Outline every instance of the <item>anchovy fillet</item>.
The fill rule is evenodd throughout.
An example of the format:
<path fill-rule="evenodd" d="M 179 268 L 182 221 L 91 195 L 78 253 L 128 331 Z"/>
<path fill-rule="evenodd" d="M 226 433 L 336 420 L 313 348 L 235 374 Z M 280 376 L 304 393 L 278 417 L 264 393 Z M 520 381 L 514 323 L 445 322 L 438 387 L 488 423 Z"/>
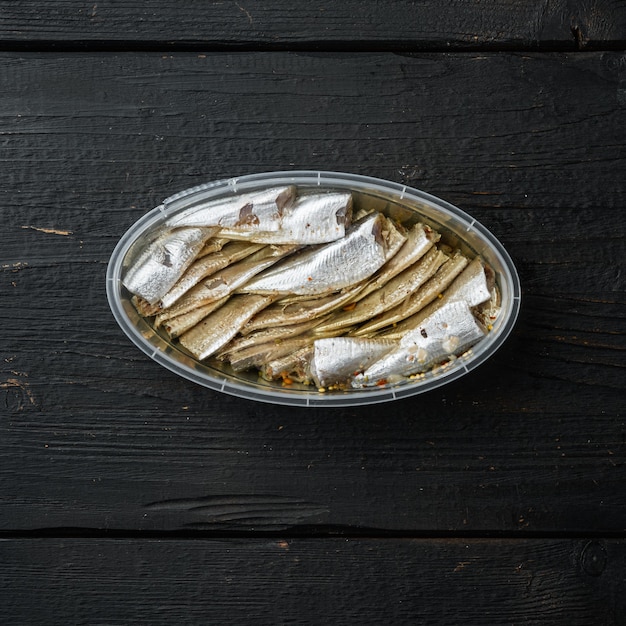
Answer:
<path fill-rule="evenodd" d="M 285 208 L 294 202 L 296 195 L 296 186 L 280 186 L 256 192 L 237 195 L 232 197 L 199 204 L 191 207 L 177 214 L 166 222 L 166 226 L 173 228 L 185 226 L 214 226 L 222 228 L 235 228 L 241 231 L 266 231 L 277 230 L 280 225 L 280 219 Z"/>
<path fill-rule="evenodd" d="M 312 320 L 317 320 L 328 313 L 353 300 L 363 286 L 362 284 L 347 289 L 342 292 L 323 297 L 296 302 L 288 304 L 274 303 L 254 317 L 241 331 L 244 335 L 256 330 L 283 325 L 293 325 Z"/>
<path fill-rule="evenodd" d="M 311 250 L 307 250 L 261 274 L 247 284 L 242 290 L 248 293 L 274 294 L 278 295 L 292 293 L 299 295 L 317 295 L 329 293 L 357 283 L 372 275 L 378 269 L 392 256 L 390 250 L 397 246 L 397 241 L 404 242 L 405 238 L 392 223 L 381 214 L 375 214 L 352 226 L 344 238 Z"/>
<path fill-rule="evenodd" d="M 310 245 L 326 243 L 342 238 L 345 234 L 346 226 L 350 224 L 352 211 L 352 194 L 336 192 L 307 195 L 297 198 L 294 204 L 286 207 L 277 222 L 272 224 L 273 229 L 264 231 L 260 228 L 253 230 L 243 230 L 239 228 L 223 228 L 220 235 L 231 238 L 264 243 L 283 244 L 294 243 Z"/>
<path fill-rule="evenodd" d="M 456 301 L 448 304 L 437 310 L 416 329 L 404 336 L 400 341 L 399 347 L 381 358 L 356 377 L 352 383 L 353 387 L 367 387 L 395 381 L 403 377 L 423 372 L 429 369 L 454 355 L 460 355 L 482 338 L 486 333 L 478 324 L 466 302 Z"/>
<path fill-rule="evenodd" d="M 249 256 L 261 248 L 262 244 L 251 245 L 239 242 L 232 242 L 225 246 L 219 251 L 195 260 L 187 269 L 172 288 L 163 296 L 159 303 L 159 309 L 165 309 L 171 306 L 188 291 L 203 279 L 232 264 Z"/>
<path fill-rule="evenodd" d="M 309 366 L 311 376 L 318 387 L 328 387 L 328 386 L 348 383 L 353 377 L 364 370 L 372 363 L 378 360 L 397 346 L 397 342 L 392 340 L 344 337 L 321 338 L 314 342 L 314 352 Z"/>
<path fill-rule="evenodd" d="M 229 295 L 220 299 L 192 310 L 187 313 L 168 319 L 162 319 L 157 315 L 154 322 L 156 327 L 162 326 L 171 338 L 175 338 L 192 328 L 211 313 L 223 305 L 229 299 Z"/>
<path fill-rule="evenodd" d="M 429 227 L 421 223 L 417 223 L 408 231 L 406 240 L 398 252 L 398 253 L 391 257 L 369 281 L 366 286 L 359 294 L 356 300 L 360 300 L 371 293 L 382 287 L 390 280 L 424 256 L 436 243 L 440 238 L 440 234 Z"/>
<path fill-rule="evenodd" d="M 184 228 L 166 232 L 156 238 L 139 256 L 127 271 L 122 282 L 129 291 L 145 300 L 151 304 L 156 304 L 175 283 L 190 264 L 202 248 L 207 240 L 215 233 L 217 229 L 207 228 Z"/>
<path fill-rule="evenodd" d="M 232 355 L 242 350 L 272 342 L 277 343 L 303 334 L 311 330 L 320 323 L 320 320 L 314 319 L 299 323 L 290 325 L 275 325 L 271 327 L 258 330 L 246 334 L 242 333 L 225 346 L 218 356 L 220 360 L 228 361 Z M 262 310 L 259 315 L 263 314 Z M 253 322 L 254 318 L 249 322 Z"/>
<path fill-rule="evenodd" d="M 227 296 L 243 285 L 252 277 L 266 268 L 272 265 L 285 256 L 291 253 L 298 248 L 292 245 L 284 246 L 276 246 L 270 245 L 261 248 L 251 255 L 238 262 L 231 265 L 220 271 L 213 274 L 202 282 L 196 285 L 167 309 L 162 310 L 163 319 L 174 317 L 188 312 L 194 309 Z"/>
<path fill-rule="evenodd" d="M 399 322 L 407 318 L 417 312 L 440 295 L 451 283 L 469 262 L 467 258 L 458 252 L 454 257 L 446 261 L 428 281 L 402 303 L 387 311 L 377 318 L 363 325 L 349 334 L 356 336 L 366 336 L 373 332 Z M 393 327 L 387 332 L 381 334 L 388 338 L 396 338 L 397 334 Z"/>
<path fill-rule="evenodd" d="M 419 311 L 396 325 L 386 336 L 392 335 L 399 338 L 419 326 L 425 319 L 433 314 L 438 309 L 450 302 L 463 301 L 471 308 L 475 307 L 491 299 L 494 285 L 492 270 L 484 265 L 481 259 L 477 257 L 469 263 L 465 269 L 460 273 L 443 293 L 443 297 L 436 299 Z"/>
<path fill-rule="evenodd" d="M 417 290 L 427 280 L 434 275 L 446 258 L 443 252 L 435 248 L 431 248 L 418 262 L 403 271 L 380 288 L 362 299 L 357 299 L 353 309 L 334 314 L 328 321 L 321 325 L 320 330 L 325 332 L 332 331 L 340 332 L 347 327 L 372 318 L 398 305 Z"/>
<path fill-rule="evenodd" d="M 232 296 L 222 307 L 206 317 L 198 324 L 180 336 L 179 340 L 181 344 L 199 360 L 203 360 L 218 351 L 236 335 L 241 327 L 257 312 L 271 302 L 271 298 L 266 296 L 252 295 Z"/>

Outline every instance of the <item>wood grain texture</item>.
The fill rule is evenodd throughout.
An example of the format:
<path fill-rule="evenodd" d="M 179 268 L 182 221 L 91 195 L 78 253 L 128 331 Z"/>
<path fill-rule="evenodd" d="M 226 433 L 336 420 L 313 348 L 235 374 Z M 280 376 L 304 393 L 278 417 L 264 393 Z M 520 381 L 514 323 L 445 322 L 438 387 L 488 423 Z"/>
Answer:
<path fill-rule="evenodd" d="M 0 210 L 5 224 L 0 255 L 0 319 L 4 332 L 0 353 L 0 528 L 4 530 L 76 527 L 101 529 L 226 531 L 358 529 L 469 532 L 622 532 L 626 529 L 624 391 L 624 206 L 626 202 L 626 131 L 623 86 L 624 57 L 621 53 L 557 54 L 329 54 L 275 53 L 193 54 L 1 54 L 0 146 L 3 169 Z M 225 176 L 292 168 L 319 168 L 373 175 L 414 185 L 456 203 L 492 230 L 513 256 L 523 284 L 523 313 L 512 337 L 492 360 L 460 381 L 420 397 L 373 408 L 327 410 L 274 407 L 214 393 L 177 378 L 142 355 L 121 333 L 107 307 L 104 286 L 106 263 L 119 237 L 134 221 L 172 192 Z"/>
<path fill-rule="evenodd" d="M 576 49 L 623 47 L 626 40 L 626 9 L 623 3 L 612 0 L 536 0 L 525 2 L 510 0 L 491 0 L 479 3 L 469 0 L 457 0 L 447 3 L 445 12 L 438 2 L 351 0 L 339 3 L 325 0 L 311 4 L 273 0 L 250 3 L 226 0 L 215 2 L 177 2 L 175 7 L 165 1 L 115 3 L 110 0 L 87 3 L 68 0 L 42 2 L 3 0 L 0 4 L 0 44 L 4 49 L 25 44 L 55 47 L 66 45 L 85 47 L 177 47 L 181 46 L 283 48 L 305 47 L 348 50 L 356 47 L 381 49 L 402 48 L 469 49 L 473 48 L 524 49 L 543 46 Z"/>
<path fill-rule="evenodd" d="M 296 623 L 319 624 L 441 624 L 554 626 L 568 623 L 573 626 L 622 624 L 626 616 L 622 585 L 626 558 L 624 541 L 512 540 L 283 540 L 162 541 L 49 539 L 1 541 L 0 599 L 5 620 L 14 624 L 161 624 L 184 623 L 277 624 Z"/>

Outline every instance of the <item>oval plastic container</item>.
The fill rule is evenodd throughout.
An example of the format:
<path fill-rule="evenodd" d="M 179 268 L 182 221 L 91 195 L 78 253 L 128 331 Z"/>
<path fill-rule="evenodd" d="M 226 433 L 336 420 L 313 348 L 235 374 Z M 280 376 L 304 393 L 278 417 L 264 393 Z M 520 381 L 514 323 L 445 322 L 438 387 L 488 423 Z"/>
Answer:
<path fill-rule="evenodd" d="M 122 237 L 111 256 L 107 272 L 107 297 L 114 316 L 122 329 L 135 344 L 153 360 L 182 377 L 211 389 L 252 400 L 296 406 L 346 406 L 379 403 L 419 394 L 455 380 L 480 365 L 502 345 L 514 326 L 520 307 L 520 285 L 517 273 L 510 257 L 498 240 L 483 226 L 469 215 L 453 205 L 426 193 L 400 184 L 358 175 L 319 171 L 286 171 L 251 175 L 213 182 L 186 190 L 170 197 L 135 223 Z M 129 264 L 148 239 L 171 216 L 198 202 L 218 199 L 273 186 L 295 184 L 299 190 L 350 190 L 353 194 L 355 212 L 361 206 L 372 207 L 403 223 L 422 221 L 430 225 L 441 233 L 443 241 L 473 257 L 479 255 L 494 270 L 501 299 L 501 310 L 490 333 L 467 353 L 425 376 L 382 387 L 341 391 L 321 392 L 314 386 L 265 381 L 255 372 L 234 373 L 228 365 L 209 359 L 200 363 L 165 335 L 158 332 L 138 314 L 131 302 L 131 294 L 122 286 L 122 278 Z"/>

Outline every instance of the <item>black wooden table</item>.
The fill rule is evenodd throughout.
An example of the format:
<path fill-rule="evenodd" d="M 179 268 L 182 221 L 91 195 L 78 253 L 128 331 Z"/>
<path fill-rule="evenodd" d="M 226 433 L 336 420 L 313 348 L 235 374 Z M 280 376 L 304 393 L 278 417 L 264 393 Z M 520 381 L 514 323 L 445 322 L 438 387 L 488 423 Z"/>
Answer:
<path fill-rule="evenodd" d="M 0 619 L 3 624 L 160 624 L 289 623 L 618 625 L 626 623 L 626 447 L 625 403 L 626 3 L 613 0 L 378 1 L 147 3 L 1 1 L 0 8 L 1 309 L 0 380 Z M 512 254 L 522 280 L 522 311 L 513 335 L 491 360 L 462 379 L 424 395 L 370 408 L 300 409 L 262 404 L 206 390 L 168 372 L 135 349 L 113 320 L 105 296 L 105 268 L 115 244 L 130 225 L 171 193 L 218 178 L 284 169 L 324 169 L 370 175 L 417 187 L 458 205 L 489 228 Z"/>

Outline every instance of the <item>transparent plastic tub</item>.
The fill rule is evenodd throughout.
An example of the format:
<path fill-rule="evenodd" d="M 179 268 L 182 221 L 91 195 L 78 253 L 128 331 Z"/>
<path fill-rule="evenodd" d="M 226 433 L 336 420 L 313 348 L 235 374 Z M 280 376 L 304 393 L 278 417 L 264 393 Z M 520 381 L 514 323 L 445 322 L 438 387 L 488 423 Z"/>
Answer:
<path fill-rule="evenodd" d="M 115 319 L 131 341 L 153 360 L 182 377 L 213 390 L 252 400 L 295 406 L 350 406 L 385 402 L 420 394 L 457 379 L 480 365 L 500 347 L 512 330 L 520 308 L 520 282 L 511 258 L 497 239 L 483 226 L 469 215 L 451 204 L 421 191 L 396 183 L 364 176 L 334 172 L 314 171 L 287 171 L 251 175 L 213 182 L 186 190 L 170 197 L 139 220 L 122 236 L 111 257 L 106 276 L 107 297 Z M 293 183 L 300 190 L 349 190 L 353 193 L 354 209 L 367 205 L 405 224 L 420 221 L 428 224 L 441 233 L 443 242 L 461 250 L 472 257 L 479 255 L 494 270 L 501 299 L 501 309 L 491 331 L 467 353 L 422 377 L 374 388 L 319 392 L 315 386 L 264 381 L 256 372 L 236 373 L 226 364 L 210 359 L 200 362 L 164 334 L 154 329 L 147 320 L 138 314 L 131 301 L 131 295 L 122 284 L 122 278 L 130 263 L 152 234 L 171 216 L 198 202 L 230 197 L 237 194 Z"/>

